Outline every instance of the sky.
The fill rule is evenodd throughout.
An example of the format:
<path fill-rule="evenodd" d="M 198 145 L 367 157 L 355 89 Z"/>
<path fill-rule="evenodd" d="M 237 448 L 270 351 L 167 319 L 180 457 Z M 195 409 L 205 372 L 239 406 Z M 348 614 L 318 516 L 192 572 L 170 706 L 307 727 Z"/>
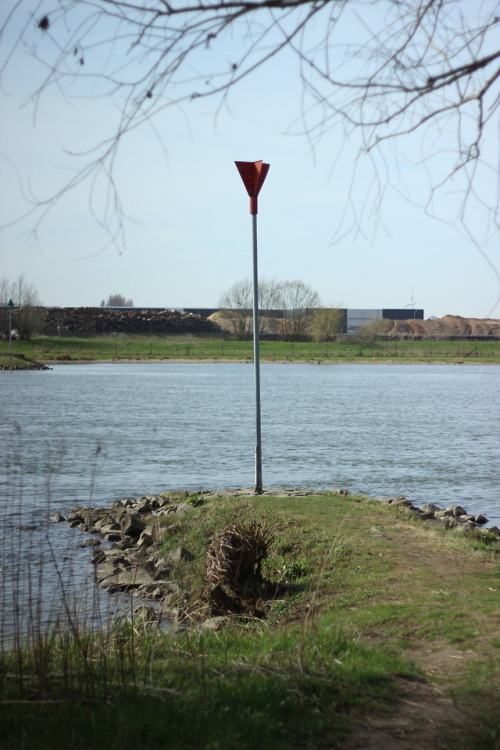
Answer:
<path fill-rule="evenodd" d="M 434 208 L 441 218 L 432 218 L 422 207 L 429 172 L 415 155 L 422 142 L 410 138 L 389 165 L 399 177 L 384 192 L 380 214 L 374 219 L 372 201 L 380 196 L 376 188 L 366 197 L 374 176 L 369 156 L 356 162 L 357 136 L 346 142 L 339 128 L 331 127 L 314 147 L 295 124 L 301 109 L 302 94 L 297 61 L 287 53 L 237 85 L 221 108 L 215 99 L 200 99 L 163 111 L 153 122 L 135 130 L 124 139 L 115 162 L 115 183 L 125 215 L 123 244 L 113 244 L 92 216 L 90 203 L 100 210 L 106 201 L 106 181 L 84 184 L 65 194 L 38 226 L 36 214 L 25 216 L 28 194 L 43 201 L 88 160 L 89 150 L 111 130 L 117 115 L 117 104 L 108 97 L 93 98 L 90 86 L 74 84 L 70 97 L 53 86 L 45 92 L 36 111 L 28 98 L 40 83 L 43 70 L 34 57 L 19 48 L 2 81 L 0 131 L 0 276 L 15 281 L 21 274 L 36 287 L 42 303 L 48 306 L 97 306 L 112 294 L 122 294 L 137 306 L 170 308 L 217 307 L 222 294 L 235 282 L 252 276 L 252 229 L 247 196 L 233 161 L 265 160 L 271 167 L 260 195 L 258 221 L 259 274 L 261 278 L 304 281 L 317 291 L 324 305 L 369 309 L 415 307 L 430 316 L 500 317 L 500 289 L 498 236 L 482 241 L 482 211 L 470 217 L 474 243 L 454 220 L 457 199 L 451 186 Z M 487 140 L 485 159 L 498 164 L 497 137 Z M 354 223 L 349 197 L 359 220 Z"/>

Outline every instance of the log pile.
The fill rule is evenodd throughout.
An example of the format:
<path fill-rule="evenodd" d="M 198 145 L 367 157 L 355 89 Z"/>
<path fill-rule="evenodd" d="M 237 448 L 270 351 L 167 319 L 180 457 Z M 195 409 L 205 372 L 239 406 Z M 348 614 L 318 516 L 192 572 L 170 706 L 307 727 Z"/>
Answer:
<path fill-rule="evenodd" d="M 197 314 L 170 310 L 124 309 L 111 309 L 98 307 L 64 308 L 50 307 L 45 309 L 46 315 L 44 335 L 65 335 L 118 333 L 152 335 L 171 333 L 188 333 L 195 334 L 220 332 L 219 326 Z"/>

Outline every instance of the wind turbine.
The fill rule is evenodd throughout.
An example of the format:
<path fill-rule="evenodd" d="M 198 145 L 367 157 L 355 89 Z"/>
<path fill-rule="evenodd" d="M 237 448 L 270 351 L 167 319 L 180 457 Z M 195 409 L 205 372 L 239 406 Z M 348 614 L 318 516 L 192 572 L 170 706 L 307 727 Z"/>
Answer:
<path fill-rule="evenodd" d="M 413 310 L 413 319 L 415 320 L 416 313 L 415 312 L 415 308 L 416 304 L 414 298 L 414 287 L 413 287 L 411 296 L 411 300 L 408 304 L 404 306 L 404 309 L 411 307 Z"/>

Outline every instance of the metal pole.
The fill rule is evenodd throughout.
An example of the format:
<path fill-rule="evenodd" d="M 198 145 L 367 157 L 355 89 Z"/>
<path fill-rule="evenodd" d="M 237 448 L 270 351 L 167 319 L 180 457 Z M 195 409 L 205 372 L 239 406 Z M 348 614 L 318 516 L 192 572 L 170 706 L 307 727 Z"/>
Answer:
<path fill-rule="evenodd" d="M 11 360 L 12 356 L 11 350 L 12 346 L 12 305 L 9 304 L 9 311 L 8 309 L 9 315 L 9 357 Z"/>
<path fill-rule="evenodd" d="M 253 238 L 253 334 L 254 356 L 255 389 L 256 423 L 255 470 L 255 494 L 263 494 L 262 472 L 261 437 L 260 387 L 259 336 L 259 309 L 258 276 L 257 231 L 258 196 L 268 172 L 270 165 L 261 161 L 251 162 L 236 161 L 235 163 L 250 198 L 250 212 L 252 216 Z"/>
<path fill-rule="evenodd" d="M 257 214 L 253 212 L 252 217 L 253 241 L 253 336 L 254 358 L 255 399 L 256 413 L 256 434 L 255 457 L 255 492 L 259 494 L 263 493 L 262 470 L 261 429 L 260 388 L 260 368 L 259 345 L 259 306 L 258 283 L 258 265 L 257 242 Z"/>

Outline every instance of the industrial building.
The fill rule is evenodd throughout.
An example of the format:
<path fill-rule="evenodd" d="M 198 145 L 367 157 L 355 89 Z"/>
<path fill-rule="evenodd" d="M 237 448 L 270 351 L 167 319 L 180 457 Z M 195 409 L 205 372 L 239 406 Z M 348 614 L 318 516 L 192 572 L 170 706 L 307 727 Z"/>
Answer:
<path fill-rule="evenodd" d="M 380 319 L 399 320 L 424 320 L 424 309 L 404 308 L 402 309 L 346 309 L 342 311 L 345 313 L 344 319 L 344 328 L 343 333 L 351 334 L 355 334 L 359 332 L 360 328 Z"/>
<path fill-rule="evenodd" d="M 413 308 L 391 309 L 387 308 L 377 309 L 354 309 L 342 308 L 342 333 L 355 335 L 359 333 L 360 329 L 376 320 L 382 319 L 397 320 L 424 320 L 424 309 L 417 309 Z M 221 308 L 183 308 L 182 311 L 207 317 Z M 260 314 L 271 317 L 287 317 L 287 312 L 283 310 L 262 310 Z M 250 309 L 247 314 L 252 314 Z"/>

